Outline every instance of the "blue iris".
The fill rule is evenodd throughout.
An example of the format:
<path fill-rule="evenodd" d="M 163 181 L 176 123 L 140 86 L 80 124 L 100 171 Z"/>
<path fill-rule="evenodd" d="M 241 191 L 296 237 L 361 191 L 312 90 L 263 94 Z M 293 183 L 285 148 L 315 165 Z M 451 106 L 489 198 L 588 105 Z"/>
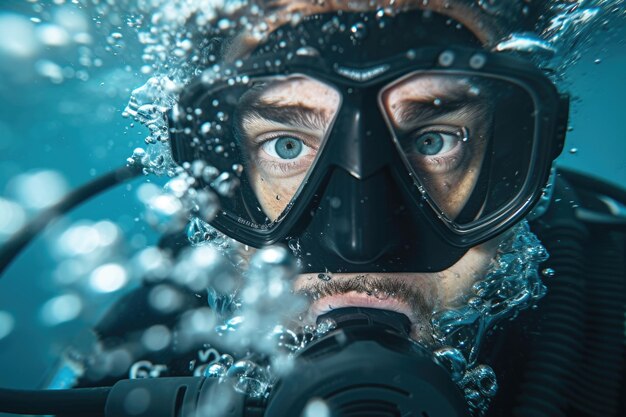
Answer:
<path fill-rule="evenodd" d="M 277 139 L 275 143 L 275 149 L 276 153 L 280 158 L 285 159 L 293 159 L 300 155 L 302 151 L 303 147 L 302 141 L 296 138 L 285 136 Z"/>
<path fill-rule="evenodd" d="M 417 137 L 415 141 L 415 147 L 418 152 L 424 155 L 430 156 L 438 154 L 443 149 L 444 145 L 444 139 L 442 134 L 434 132 L 427 132 Z"/>

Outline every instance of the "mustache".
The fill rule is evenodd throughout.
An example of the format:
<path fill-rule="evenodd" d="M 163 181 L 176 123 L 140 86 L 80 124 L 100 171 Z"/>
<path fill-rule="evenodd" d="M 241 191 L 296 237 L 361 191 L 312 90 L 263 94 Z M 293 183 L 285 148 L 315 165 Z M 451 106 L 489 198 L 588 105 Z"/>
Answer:
<path fill-rule="evenodd" d="M 358 275 L 352 278 L 347 278 L 325 281 L 318 280 L 318 283 L 306 284 L 295 292 L 307 298 L 311 303 L 321 298 L 331 296 L 342 295 L 351 292 L 364 293 L 380 299 L 392 298 L 408 305 L 412 312 L 424 317 L 428 314 L 432 314 L 432 305 L 429 301 L 419 289 L 411 285 L 407 281 L 400 279 L 394 279 L 379 277 L 373 277 L 366 275 Z"/>

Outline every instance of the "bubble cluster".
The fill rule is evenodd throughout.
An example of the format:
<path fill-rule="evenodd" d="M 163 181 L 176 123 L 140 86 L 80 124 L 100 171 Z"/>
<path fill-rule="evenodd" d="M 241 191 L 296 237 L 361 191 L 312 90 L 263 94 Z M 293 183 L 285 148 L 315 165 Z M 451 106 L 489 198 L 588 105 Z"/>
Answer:
<path fill-rule="evenodd" d="M 36 170 L 16 176 L 12 179 L 8 185 L 9 191 L 14 194 L 17 202 L 27 209 L 32 210 L 40 210 L 51 206 L 58 202 L 64 197 L 68 190 L 68 185 L 66 180 L 59 172 L 50 170 Z"/>
<path fill-rule="evenodd" d="M 42 323 L 49 325 L 57 325 L 75 319 L 80 315 L 83 308 L 83 302 L 81 297 L 76 294 L 69 293 L 57 296 L 47 301 L 41 308 L 40 312 Z"/>
<path fill-rule="evenodd" d="M 528 57 L 544 68 L 550 68 L 555 81 L 561 81 L 565 76 L 565 71 L 569 68 L 581 57 L 585 47 L 589 45 L 594 33 L 602 32 L 606 33 L 607 28 L 617 27 L 625 21 L 626 12 L 620 0 L 585 0 L 577 1 L 556 0 L 545 3 L 541 17 L 537 21 L 534 31 L 530 32 L 514 32 L 506 35 L 493 49 L 497 51 L 514 51 L 526 53 Z M 487 10 L 497 7 L 501 7 L 505 2 L 499 1 L 479 0 L 479 4 Z M 521 14 L 528 13 L 528 5 L 521 9 Z"/>
<path fill-rule="evenodd" d="M 125 109 L 123 115 L 127 117 L 131 117 L 143 124 L 149 129 L 150 135 L 146 140 L 147 143 L 154 143 L 168 140 L 167 129 L 164 114 L 174 105 L 181 86 L 177 84 L 164 75 L 160 77 L 152 77 L 142 86 L 136 89 L 131 93 L 131 97 L 128 104 Z"/>
<path fill-rule="evenodd" d="M 198 187 L 198 180 L 181 168 L 177 168 L 177 175 L 165 185 L 162 192 L 156 193 L 154 189 L 140 189 L 138 196 L 146 205 L 146 219 L 148 223 L 161 232 L 171 232 L 180 231 L 185 228 L 190 218 L 195 217 L 209 223 L 217 214 L 220 206 L 219 200 L 215 193 L 206 187 Z"/>
<path fill-rule="evenodd" d="M 512 237 L 506 240 L 498 247 L 497 254 L 487 275 L 472 286 L 472 293 L 464 307 L 435 312 L 431 318 L 434 339 L 441 348 L 435 352 L 435 356 L 450 372 L 457 383 L 464 391 L 471 410 L 478 415 L 485 414 L 490 400 L 497 392 L 497 383 L 493 371 L 487 365 L 477 365 L 476 360 L 486 332 L 502 319 L 515 317 L 521 310 L 534 306 L 546 293 L 546 288 L 539 275 L 538 266 L 548 258 L 548 254 L 537 238 L 530 230 L 527 222 L 522 222 L 512 229 Z"/>
<path fill-rule="evenodd" d="M 335 327 L 332 321 L 321 322 L 317 326 L 294 330 L 283 324 L 286 316 L 296 317 L 304 302 L 290 290 L 298 265 L 284 248 L 268 248 L 254 253 L 207 224 L 220 212 L 220 198 L 230 198 L 240 185 L 241 166 L 233 166 L 231 172 L 222 172 L 199 161 L 177 168 L 171 156 L 167 118 L 182 88 L 191 78 L 202 75 L 208 80 L 219 75 L 244 84 L 246 80 L 220 70 L 220 36 L 246 32 L 258 41 L 266 38 L 269 26 L 259 20 L 264 11 L 257 5 L 242 1 L 183 1 L 153 0 L 140 2 L 87 0 L 80 2 L 32 2 L 33 17 L 4 12 L 0 16 L 0 62 L 31 59 L 34 73 L 57 84 L 69 78 L 88 79 L 87 69 L 103 66 L 102 52 L 91 46 L 98 31 L 106 34 L 106 52 L 116 56 L 133 40 L 141 43 L 143 63 L 138 73 L 148 80 L 133 91 L 124 115 L 146 127 L 145 148 L 137 148 L 127 162 L 142 166 L 146 172 L 172 177 L 163 190 L 149 183 L 139 188 L 137 197 L 147 205 L 146 220 L 162 233 L 184 230 L 192 246 L 175 259 L 154 246 L 142 250 L 129 261 L 121 259 L 123 240 L 120 228 L 110 221 L 77 223 L 68 228 L 52 246 L 60 262 L 52 276 L 67 292 L 50 299 L 39 312 L 43 323 L 54 325 L 73 320 L 88 311 L 90 296 L 119 292 L 132 286 L 134 278 L 141 277 L 155 286 L 149 291 L 148 302 L 158 311 L 166 313 L 185 308 L 183 295 L 176 287 L 207 295 L 207 306 L 184 313 L 177 330 L 153 325 L 141 331 L 140 344 L 146 351 L 155 352 L 168 348 L 175 340 L 190 346 L 217 338 L 235 351 L 255 350 L 270 358 L 266 361 L 225 355 L 202 369 L 205 376 L 234 381 L 235 388 L 254 397 L 264 397 L 276 377 L 289 369 L 291 355 Z M 472 409 L 483 412 L 498 386 L 490 368 L 475 363 L 484 332 L 498 321 L 534 304 L 546 291 L 537 274 L 537 265 L 547 256 L 525 224 L 515 230 L 515 238 L 501 246 L 492 272 L 473 286 L 473 296 L 462 309 L 437 312 L 433 318 L 434 337 L 439 345 L 435 355 L 464 391 Z M 511 33 L 495 46 L 495 50 L 527 53 L 558 67 L 574 61 L 579 54 L 565 54 L 590 31 L 611 23 L 600 7 L 615 16 L 624 14 L 617 0 L 552 1 L 552 16 L 543 20 L 538 32 Z M 16 179 L 16 201 L 0 198 L 0 239 L 13 233 L 25 222 L 27 210 L 50 207 L 66 192 L 66 183 L 57 173 L 46 171 L 26 174 Z M 128 350 L 118 349 L 99 354 L 101 372 L 120 376 L 138 358 Z M 76 47 L 77 70 L 44 53 L 48 50 L 64 51 L 69 47 Z M 327 416 L 328 406 L 315 398 L 306 406 L 305 415 Z M 0 312 L 0 340 L 11 334 L 15 322 L 8 313 Z M 506 7 L 503 1 L 478 0 L 478 6 L 495 16 Z M 139 414 L 147 400 L 143 392 L 134 392 L 128 411 Z M 370 36 L 362 23 L 348 28 L 355 43 Z M 382 28 L 395 12 L 392 6 L 379 9 L 375 16 Z M 214 133 L 224 120 L 218 113 L 217 120 L 199 127 L 202 134 Z M 295 51 L 296 55 L 317 56 L 321 51 L 307 45 Z M 302 249 L 295 238 L 289 242 L 289 249 L 298 257 Z M 163 368 L 151 363 L 145 375 L 158 376 Z M 330 273 L 320 273 L 317 278 L 322 281 L 333 279 Z M 289 21 L 294 25 L 303 17 L 295 12 Z M 454 57 L 442 55 L 442 64 L 451 64 Z M 485 63 L 478 58 L 471 66 L 479 70 Z M 548 279 L 556 273 L 548 268 L 541 272 Z M 341 206 L 341 200 L 335 197 L 330 206 Z M 229 151 L 216 145 L 214 152 Z"/>

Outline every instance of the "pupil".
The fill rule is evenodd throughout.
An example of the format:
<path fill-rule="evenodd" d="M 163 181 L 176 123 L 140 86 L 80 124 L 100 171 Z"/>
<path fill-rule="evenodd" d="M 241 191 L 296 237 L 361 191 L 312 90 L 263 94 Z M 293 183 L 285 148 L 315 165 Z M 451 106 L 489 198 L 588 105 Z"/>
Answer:
<path fill-rule="evenodd" d="M 437 133 L 425 133 L 417 138 L 415 143 L 416 149 L 421 154 L 430 156 L 438 154 L 443 148 L 444 142 L 442 135 Z"/>
<path fill-rule="evenodd" d="M 303 145 L 301 140 L 291 137 L 282 137 L 277 140 L 275 144 L 275 149 L 276 153 L 280 158 L 285 159 L 294 159 L 301 153 Z"/>

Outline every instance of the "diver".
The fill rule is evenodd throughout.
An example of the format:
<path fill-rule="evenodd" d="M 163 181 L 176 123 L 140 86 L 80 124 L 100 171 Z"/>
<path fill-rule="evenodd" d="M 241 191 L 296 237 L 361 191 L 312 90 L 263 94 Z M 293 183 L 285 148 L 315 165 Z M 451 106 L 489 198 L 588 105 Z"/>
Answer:
<path fill-rule="evenodd" d="M 374 322 L 376 338 L 396 337 L 381 349 L 396 349 L 402 336 L 417 344 L 405 350 L 434 356 L 461 389 L 449 399 L 455 405 L 459 398 L 477 416 L 616 416 L 625 414 L 624 314 L 626 291 L 624 218 L 618 212 L 626 200 L 626 192 L 585 176 L 554 168 L 553 161 L 563 150 L 570 98 L 558 89 L 531 54 L 494 49 L 495 42 L 513 29 L 530 31 L 544 10 L 544 2 L 444 0 L 390 2 L 381 6 L 369 1 L 270 2 L 248 16 L 248 30 L 196 35 L 212 65 L 184 88 L 168 119 L 172 158 L 194 178 L 198 188 L 215 188 L 217 172 L 227 172 L 239 184 L 220 200 L 220 209 L 210 224 L 214 230 L 254 249 L 276 244 L 290 248 L 298 258 L 300 272 L 292 289 L 311 301 L 302 321 L 314 324 L 326 316 L 347 327 L 342 337 L 361 340 L 363 331 L 350 330 L 350 320 Z M 157 324 L 172 328 L 188 310 L 207 306 L 207 294 L 172 285 L 182 307 L 159 313 L 150 302 L 156 284 L 149 282 L 117 303 L 95 329 L 104 351 L 125 349 L 138 355 L 115 372 L 103 372 L 96 356 L 88 359 L 75 387 L 107 387 L 122 379 L 206 375 L 198 366 L 197 350 L 217 358 L 223 352 L 211 345 L 188 350 L 142 351 L 137 341 L 144 329 Z M 404 413 L 402 406 L 387 408 L 354 394 L 358 401 L 337 411 L 329 399 L 331 415 L 430 415 Z M 161 246 L 175 257 L 189 245 L 186 235 L 165 236 Z M 423 380 L 406 382 L 412 387 L 439 378 L 438 372 L 424 365 Z M 431 382 L 443 393 L 452 388 L 442 382 Z M 335 361 L 335 371 L 351 360 Z M 316 375 L 303 365 L 302 375 Z"/>

